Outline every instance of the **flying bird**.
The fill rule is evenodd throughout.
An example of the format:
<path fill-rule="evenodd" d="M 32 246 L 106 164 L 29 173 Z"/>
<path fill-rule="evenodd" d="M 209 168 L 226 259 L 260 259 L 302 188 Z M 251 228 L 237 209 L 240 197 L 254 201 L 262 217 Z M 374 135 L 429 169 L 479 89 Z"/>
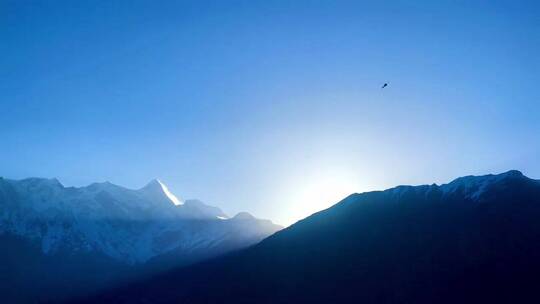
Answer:
<path fill-rule="evenodd" d="M 388 83 L 384 83 L 382 87 L 380 88 L 383 89 L 388 86 Z"/>

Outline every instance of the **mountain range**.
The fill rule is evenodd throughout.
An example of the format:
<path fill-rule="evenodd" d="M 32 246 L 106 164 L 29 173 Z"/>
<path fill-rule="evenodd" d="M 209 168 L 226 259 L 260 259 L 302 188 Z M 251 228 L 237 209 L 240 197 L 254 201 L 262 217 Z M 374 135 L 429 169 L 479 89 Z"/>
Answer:
<path fill-rule="evenodd" d="M 172 268 L 186 265 L 252 245 L 282 228 L 267 220 L 257 219 L 244 211 L 230 218 L 219 208 L 207 205 L 199 200 L 180 200 L 160 180 L 153 180 L 144 187 L 137 190 L 128 189 L 108 182 L 92 184 L 86 187 L 64 187 L 57 179 L 30 178 L 21 180 L 0 179 L 0 249 L 0 258 L 3 262 L 0 266 L 0 295 L 3 302 L 26 302 L 57 301 L 89 293 L 124 282 L 149 276 Z"/>
<path fill-rule="evenodd" d="M 332 207 L 312 215 L 270 236 L 254 246 L 119 288 L 112 289 L 93 298 L 81 299 L 89 303 L 364 303 L 539 303 L 537 276 L 540 271 L 540 181 L 528 178 L 518 171 L 510 171 L 499 175 L 471 176 L 462 177 L 444 185 L 402 186 L 386 190 L 350 195 Z"/>

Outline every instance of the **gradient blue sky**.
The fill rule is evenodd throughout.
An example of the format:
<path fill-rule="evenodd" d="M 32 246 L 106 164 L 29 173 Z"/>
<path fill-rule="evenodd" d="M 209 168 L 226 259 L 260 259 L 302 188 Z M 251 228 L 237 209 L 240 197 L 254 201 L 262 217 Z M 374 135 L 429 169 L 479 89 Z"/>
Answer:
<path fill-rule="evenodd" d="M 136 189 L 157 176 L 176 194 L 184 198 L 196 198 L 221 207 L 230 214 L 244 210 L 286 225 L 332 204 L 348 193 L 387 188 L 399 184 L 442 183 L 460 175 L 494 173 L 517 168 L 532 177 L 540 178 L 540 3 L 533 1 L 394 1 L 390 2 L 330 1 L 0 1 L 0 175 L 17 179 L 31 176 L 56 177 L 67 186 L 79 186 L 105 180 Z M 389 82 L 389 87 L 381 91 L 382 83 Z"/>

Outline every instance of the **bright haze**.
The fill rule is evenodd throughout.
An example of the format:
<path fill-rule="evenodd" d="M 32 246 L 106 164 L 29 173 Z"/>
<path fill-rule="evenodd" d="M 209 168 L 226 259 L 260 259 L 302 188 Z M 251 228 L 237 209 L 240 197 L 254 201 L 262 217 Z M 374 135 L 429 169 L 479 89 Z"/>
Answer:
<path fill-rule="evenodd" d="M 540 34 L 539 3 L 534 1 L 435 1 L 398 1 L 385 4 L 351 1 L 1 1 L 0 6 L 0 175 L 10 178 L 57 177 L 65 186 L 80 186 L 104 180 L 136 189 L 157 177 L 179 198 L 196 198 L 221 207 L 230 215 L 243 210 L 286 226 L 336 202 L 350 193 L 381 189 L 400 184 L 442 183 L 461 175 L 495 173 L 515 168 L 534 178 L 540 177 L 540 90 Z"/>

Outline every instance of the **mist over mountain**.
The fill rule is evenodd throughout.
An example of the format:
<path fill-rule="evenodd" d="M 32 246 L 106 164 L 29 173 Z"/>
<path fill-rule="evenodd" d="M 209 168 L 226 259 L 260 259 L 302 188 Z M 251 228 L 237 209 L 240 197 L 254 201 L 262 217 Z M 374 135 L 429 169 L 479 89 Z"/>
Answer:
<path fill-rule="evenodd" d="M 0 289 L 2 300 L 15 302 L 62 299 L 70 296 L 97 290 L 103 287 L 111 287 L 116 283 L 164 271 L 172 267 L 182 266 L 252 245 L 282 228 L 266 220 L 261 220 L 252 216 L 248 219 L 227 216 L 222 210 L 197 200 L 182 200 L 172 194 L 162 182 L 154 180 L 141 189 L 134 190 L 108 183 L 95 183 L 82 188 L 64 187 L 57 179 L 30 178 L 18 181 L 0 178 L 0 246 L 5 249 L 0 254 L 4 262 L 0 267 L 2 283 Z"/>
<path fill-rule="evenodd" d="M 236 303 L 533 303 L 539 300 L 536 279 L 540 269 L 540 181 L 528 178 L 516 170 L 497 175 L 471 176 L 459 178 L 445 185 L 401 186 L 386 190 L 351 195 L 335 205 L 274 234 L 258 244 L 244 250 L 111 291 L 88 301 L 115 303 L 216 303 L 226 301 Z"/>

